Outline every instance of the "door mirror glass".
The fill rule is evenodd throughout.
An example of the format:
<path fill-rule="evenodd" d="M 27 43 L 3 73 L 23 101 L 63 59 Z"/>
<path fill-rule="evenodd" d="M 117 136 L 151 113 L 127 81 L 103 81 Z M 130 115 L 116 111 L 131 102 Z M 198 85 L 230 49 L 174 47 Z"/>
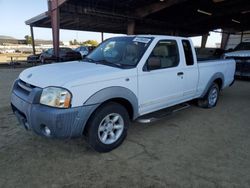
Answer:
<path fill-rule="evenodd" d="M 148 71 L 158 69 L 162 68 L 161 67 L 161 62 L 160 58 L 156 57 L 150 57 L 147 62 L 147 69 Z"/>

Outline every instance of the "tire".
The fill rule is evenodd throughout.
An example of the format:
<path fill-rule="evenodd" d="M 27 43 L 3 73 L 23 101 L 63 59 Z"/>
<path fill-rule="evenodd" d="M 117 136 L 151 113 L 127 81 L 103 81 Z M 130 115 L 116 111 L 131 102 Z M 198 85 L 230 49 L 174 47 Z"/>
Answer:
<path fill-rule="evenodd" d="M 129 116 L 127 111 L 123 106 L 119 104 L 114 102 L 110 102 L 103 105 L 96 110 L 90 118 L 87 124 L 86 131 L 87 131 L 86 135 L 87 141 L 91 147 L 95 150 L 99 152 L 108 152 L 120 146 L 126 137 L 127 133 L 127 130 L 129 126 L 130 122 Z"/>
<path fill-rule="evenodd" d="M 204 98 L 198 99 L 198 106 L 204 108 L 211 108 L 216 106 L 219 96 L 219 89 L 218 84 L 214 83 L 213 83 L 208 90 Z"/>

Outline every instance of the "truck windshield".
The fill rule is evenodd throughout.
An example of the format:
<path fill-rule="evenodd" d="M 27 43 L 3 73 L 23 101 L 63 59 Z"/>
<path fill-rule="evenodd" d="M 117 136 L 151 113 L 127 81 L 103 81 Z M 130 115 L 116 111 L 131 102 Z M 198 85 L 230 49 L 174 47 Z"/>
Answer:
<path fill-rule="evenodd" d="M 132 36 L 134 37 L 116 37 L 108 39 L 103 42 L 91 53 L 87 56 L 85 60 L 91 62 L 104 64 L 108 66 L 112 66 L 120 68 L 132 68 L 136 66 L 140 60 L 142 56 L 150 44 L 153 38 L 151 37 L 136 37 Z"/>

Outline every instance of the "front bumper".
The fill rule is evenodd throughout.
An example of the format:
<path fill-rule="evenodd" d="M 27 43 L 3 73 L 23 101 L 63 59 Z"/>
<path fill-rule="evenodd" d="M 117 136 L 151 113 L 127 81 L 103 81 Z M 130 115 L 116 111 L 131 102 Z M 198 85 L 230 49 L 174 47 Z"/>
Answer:
<path fill-rule="evenodd" d="M 11 103 L 12 109 L 20 123 L 27 129 L 33 131 L 39 135 L 50 137 L 59 138 L 65 138 L 80 137 L 82 134 L 86 123 L 91 114 L 95 110 L 95 105 L 84 106 L 66 109 L 60 109 L 46 106 L 39 104 L 40 95 L 42 90 L 39 88 L 33 88 L 28 95 L 21 90 L 18 86 L 17 80 L 14 85 L 13 90 L 11 96 Z M 49 128 L 50 134 L 46 134 L 45 127 Z"/>

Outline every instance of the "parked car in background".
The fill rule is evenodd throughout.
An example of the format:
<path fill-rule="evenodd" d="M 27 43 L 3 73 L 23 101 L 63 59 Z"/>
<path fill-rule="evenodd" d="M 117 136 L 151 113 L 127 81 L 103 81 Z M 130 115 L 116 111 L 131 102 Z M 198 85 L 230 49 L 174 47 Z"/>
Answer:
<path fill-rule="evenodd" d="M 223 55 L 224 59 L 228 59 L 231 58 L 235 59 L 236 63 L 236 69 L 235 76 L 240 77 L 250 77 L 250 41 L 244 41 L 246 42 L 242 42 L 235 47 L 231 52 L 226 53 Z"/>
<path fill-rule="evenodd" d="M 77 48 L 76 47 L 75 51 L 80 53 L 82 55 L 82 59 L 83 58 L 89 54 L 95 47 L 93 46 L 81 46 Z"/>
<path fill-rule="evenodd" d="M 60 47 L 59 50 L 59 61 L 62 62 L 68 61 L 81 60 L 82 58 L 81 54 L 80 53 L 75 51 L 70 48 L 64 47 Z M 53 48 L 51 48 L 41 53 L 41 54 L 39 58 L 41 63 L 43 64 L 46 63 L 50 63 L 56 61 L 57 61 L 57 59 L 55 55 L 54 56 L 54 52 Z"/>
<path fill-rule="evenodd" d="M 33 55 L 33 54 L 28 56 L 27 59 L 27 63 L 39 63 L 40 61 L 40 57 L 41 53 L 39 54 L 37 54 Z"/>
<path fill-rule="evenodd" d="M 7 49 L 6 48 L 5 53 L 15 53 L 15 50 L 13 49 Z"/>
<path fill-rule="evenodd" d="M 76 47 L 75 51 L 80 53 L 82 55 L 82 59 L 83 58 L 89 54 L 89 51 L 87 47 L 85 46 L 81 46 L 77 48 Z"/>
<path fill-rule="evenodd" d="M 11 53 L 15 53 L 15 50 L 13 49 L 1 49 L 0 52 L 2 54 Z"/>

